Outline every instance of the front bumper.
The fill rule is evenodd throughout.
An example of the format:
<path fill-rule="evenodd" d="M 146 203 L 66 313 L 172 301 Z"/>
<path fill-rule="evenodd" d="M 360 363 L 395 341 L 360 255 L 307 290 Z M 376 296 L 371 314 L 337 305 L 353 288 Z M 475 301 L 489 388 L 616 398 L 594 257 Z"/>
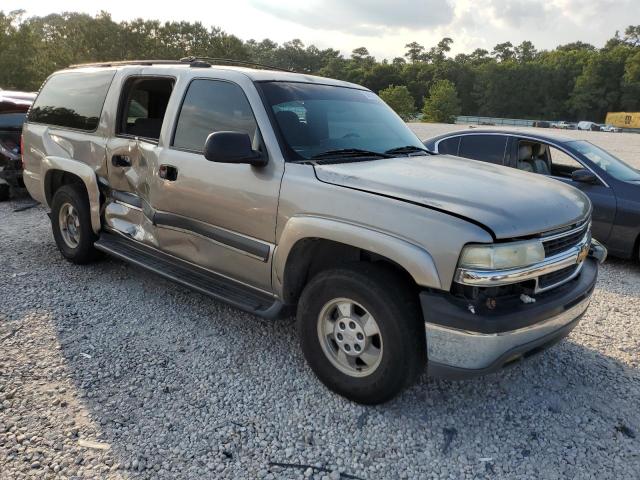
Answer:
<path fill-rule="evenodd" d="M 539 296 L 534 303 L 520 303 L 490 313 L 476 314 L 468 309 L 450 294 L 440 292 L 424 291 L 420 295 L 425 321 L 429 373 L 434 376 L 453 378 L 466 377 L 493 372 L 516 360 L 537 352 L 555 343 L 567 335 L 577 324 L 587 308 L 597 279 L 598 264 L 596 259 L 591 257 L 585 260 L 579 275 L 569 282 Z"/>

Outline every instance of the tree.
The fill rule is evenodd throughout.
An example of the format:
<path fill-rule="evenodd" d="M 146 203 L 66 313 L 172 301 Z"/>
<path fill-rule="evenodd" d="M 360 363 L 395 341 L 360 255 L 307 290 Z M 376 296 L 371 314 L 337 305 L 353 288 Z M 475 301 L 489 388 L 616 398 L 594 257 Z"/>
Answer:
<path fill-rule="evenodd" d="M 446 80 L 455 86 L 460 110 L 466 114 L 553 120 L 603 119 L 608 111 L 640 111 L 640 25 L 631 25 L 615 35 L 601 48 L 579 41 L 559 46 L 552 50 L 537 51 L 532 42 L 524 41 L 515 47 L 508 41 L 495 46 L 492 52 L 482 49 L 449 57 L 453 40 L 446 37 L 429 49 L 416 42 L 407 43 L 403 57 L 377 61 L 364 46 L 356 49 L 348 56 L 335 49 L 322 49 L 295 39 L 279 44 L 269 39 L 244 41 L 215 27 L 199 22 L 144 20 L 116 21 L 105 11 L 94 16 L 73 12 L 27 17 L 24 11 L 4 12 L 0 10 L 0 88 L 36 91 L 49 74 L 71 64 L 97 61 L 159 58 L 176 59 L 191 55 L 252 61 L 303 73 L 327 76 L 364 85 L 378 93 L 391 86 L 405 87 L 415 102 L 415 109 L 420 111 L 430 96 L 429 90 L 439 81 Z"/>
<path fill-rule="evenodd" d="M 635 26 L 628 26 L 625 31 L 624 41 L 628 44 L 634 47 L 640 47 L 640 24 Z"/>
<path fill-rule="evenodd" d="M 447 123 L 454 123 L 456 116 L 460 114 L 460 104 L 456 89 L 454 84 L 448 80 L 439 80 L 433 84 L 429 90 L 429 97 L 425 98 L 423 112 L 426 120 L 430 122 Z"/>
<path fill-rule="evenodd" d="M 532 42 L 528 41 L 523 41 L 521 44 L 515 47 L 515 56 L 519 62 L 529 62 L 534 61 L 537 55 L 537 51 L 535 47 Z"/>
<path fill-rule="evenodd" d="M 410 62 L 415 63 L 424 60 L 424 54 L 425 48 L 421 45 L 416 42 L 412 42 L 404 46 L 407 50 L 404 56 L 409 59 Z"/>
<path fill-rule="evenodd" d="M 379 96 L 405 121 L 409 119 L 415 112 L 415 101 L 406 86 L 398 86 L 390 85 L 379 92 Z"/>
<path fill-rule="evenodd" d="M 492 55 L 501 62 L 505 62 L 511 60 L 515 57 L 515 53 L 513 49 L 513 46 L 511 42 L 505 42 L 496 45 L 493 50 Z"/>
<path fill-rule="evenodd" d="M 430 49 L 428 54 L 426 54 L 426 58 L 432 62 L 435 63 L 443 62 L 446 58 L 446 54 L 451 51 L 451 44 L 453 44 L 453 40 L 449 37 L 445 37 L 434 47 Z"/>

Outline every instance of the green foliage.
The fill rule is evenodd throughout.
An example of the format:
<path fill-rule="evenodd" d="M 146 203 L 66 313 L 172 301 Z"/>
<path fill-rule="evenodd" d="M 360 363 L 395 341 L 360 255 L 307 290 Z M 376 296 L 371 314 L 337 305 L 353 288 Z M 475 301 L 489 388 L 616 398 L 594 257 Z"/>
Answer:
<path fill-rule="evenodd" d="M 365 47 L 356 48 L 347 58 L 334 48 L 320 49 L 296 39 L 280 44 L 267 39 L 243 41 L 215 27 L 206 27 L 200 22 L 166 22 L 138 19 L 116 23 L 106 11 L 94 16 L 69 12 L 38 17 L 26 17 L 24 11 L 0 12 L 0 88 L 36 91 L 49 74 L 70 64 L 99 61 L 137 59 L 177 59 L 189 55 L 248 60 L 310 74 L 322 75 L 361 84 L 377 92 L 386 92 L 390 85 L 394 86 L 393 102 L 403 86 L 402 97 L 408 102 L 406 91 L 416 104 L 414 110 L 423 110 L 425 97 L 431 98 L 430 87 L 447 85 L 446 92 L 452 102 L 451 86 L 459 107 L 453 110 L 466 114 L 556 120 L 584 120 L 603 121 L 606 112 L 616 110 L 637 111 L 640 107 L 640 25 L 629 26 L 622 35 L 617 32 L 600 50 L 582 41 L 566 44 L 549 51 L 537 51 L 531 42 L 525 41 L 515 46 L 510 42 L 499 43 L 492 50 L 476 49 L 473 53 L 450 56 L 453 39 L 447 38 L 428 48 L 417 42 L 407 44 L 403 56 L 378 62 Z"/>
<path fill-rule="evenodd" d="M 390 85 L 386 89 L 380 90 L 379 95 L 399 116 L 405 120 L 408 120 L 416 111 L 414 99 L 405 85 L 399 86 Z"/>
<path fill-rule="evenodd" d="M 448 80 L 439 80 L 433 84 L 429 90 L 429 97 L 425 99 L 423 111 L 424 119 L 429 122 L 446 123 L 454 123 L 456 115 L 460 115 L 460 103 L 454 84 Z"/>

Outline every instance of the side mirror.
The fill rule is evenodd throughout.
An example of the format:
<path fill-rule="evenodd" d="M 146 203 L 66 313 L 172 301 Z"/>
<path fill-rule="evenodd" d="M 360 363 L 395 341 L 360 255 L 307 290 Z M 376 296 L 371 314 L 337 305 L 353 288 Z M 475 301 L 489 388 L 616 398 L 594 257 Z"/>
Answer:
<path fill-rule="evenodd" d="M 240 132 L 224 131 L 211 133 L 207 138 L 204 148 L 204 155 L 207 160 L 215 162 L 241 164 L 249 164 L 255 166 L 264 166 L 267 162 L 267 158 L 262 154 L 252 149 L 251 140 L 248 134 Z"/>
<path fill-rule="evenodd" d="M 577 169 L 572 172 L 571 177 L 573 181 L 582 183 L 591 184 L 597 184 L 598 180 L 596 176 L 590 170 L 586 169 Z"/>

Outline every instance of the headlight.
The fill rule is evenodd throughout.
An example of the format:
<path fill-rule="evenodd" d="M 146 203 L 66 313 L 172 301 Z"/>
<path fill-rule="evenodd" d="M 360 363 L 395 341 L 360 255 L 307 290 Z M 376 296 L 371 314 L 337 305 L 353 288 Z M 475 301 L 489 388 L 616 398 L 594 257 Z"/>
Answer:
<path fill-rule="evenodd" d="M 544 248 L 541 241 L 536 240 L 534 241 L 515 242 L 502 244 L 480 245 L 467 245 L 463 250 L 460 259 L 459 266 L 463 268 L 467 268 L 493 270 L 514 268 L 528 266 L 543 261 L 545 257 Z"/>

